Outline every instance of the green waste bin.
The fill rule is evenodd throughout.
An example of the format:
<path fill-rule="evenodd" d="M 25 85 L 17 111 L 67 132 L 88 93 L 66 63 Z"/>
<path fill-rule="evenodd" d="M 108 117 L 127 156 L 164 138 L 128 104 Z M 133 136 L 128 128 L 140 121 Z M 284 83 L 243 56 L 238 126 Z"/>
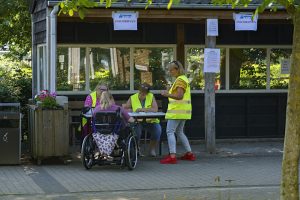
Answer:
<path fill-rule="evenodd" d="M 20 108 L 20 104 L 18 103 L 0 103 L 0 164 L 3 165 L 20 164 L 21 148 L 21 123 Z"/>

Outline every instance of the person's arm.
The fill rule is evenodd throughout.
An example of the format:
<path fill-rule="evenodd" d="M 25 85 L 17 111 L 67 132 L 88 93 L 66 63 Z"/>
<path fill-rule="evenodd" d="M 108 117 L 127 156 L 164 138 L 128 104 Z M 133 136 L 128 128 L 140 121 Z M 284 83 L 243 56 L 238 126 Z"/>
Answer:
<path fill-rule="evenodd" d="M 125 103 L 127 104 L 122 104 L 122 107 L 127 110 L 127 111 L 132 112 L 131 99 L 130 97 L 127 102 Z"/>
<path fill-rule="evenodd" d="M 89 94 L 86 98 L 86 99 L 84 103 L 84 107 L 91 107 L 92 105 L 92 98 Z"/>
<path fill-rule="evenodd" d="M 133 117 L 129 116 L 128 112 L 123 108 L 121 106 L 120 110 L 121 108 L 120 112 L 121 110 L 121 114 L 123 118 L 126 122 L 131 123 L 135 122 L 135 119 Z"/>
<path fill-rule="evenodd" d="M 164 91 L 160 94 L 163 96 L 177 100 L 182 100 L 184 95 L 184 91 L 185 91 L 183 88 L 179 87 L 176 88 L 176 93 L 174 94 L 169 94 L 169 93 L 168 91 Z"/>
<path fill-rule="evenodd" d="M 187 87 L 187 83 L 181 79 L 179 79 L 174 83 L 175 87 L 175 89 L 174 87 L 175 92 L 172 92 L 170 95 L 168 91 L 164 91 L 161 93 L 163 96 L 177 100 L 182 100 L 186 89 Z"/>

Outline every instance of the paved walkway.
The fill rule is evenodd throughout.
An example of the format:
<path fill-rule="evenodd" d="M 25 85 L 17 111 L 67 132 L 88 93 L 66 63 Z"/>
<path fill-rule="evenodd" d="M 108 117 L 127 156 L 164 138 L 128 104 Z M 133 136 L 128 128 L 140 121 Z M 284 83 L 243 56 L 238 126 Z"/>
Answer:
<path fill-rule="evenodd" d="M 163 165 L 159 164 L 159 158 L 152 158 L 144 157 L 140 159 L 136 169 L 132 171 L 125 169 L 121 169 L 117 166 L 95 166 L 90 170 L 85 170 L 79 161 L 75 159 L 68 165 L 58 164 L 50 164 L 38 166 L 29 163 L 25 163 L 19 166 L 0 166 L 0 199 L 96 199 L 112 199 L 116 200 L 139 199 L 219 199 L 226 200 L 241 199 L 279 199 L 279 190 L 281 171 L 282 147 L 282 141 L 274 141 L 272 142 L 223 142 L 217 144 L 218 149 L 217 154 L 213 155 L 206 153 L 202 144 L 195 144 L 191 146 L 198 157 L 196 162 L 181 161 L 176 165 Z M 180 146 L 177 152 L 183 152 Z M 167 152 L 165 144 L 163 152 Z"/>

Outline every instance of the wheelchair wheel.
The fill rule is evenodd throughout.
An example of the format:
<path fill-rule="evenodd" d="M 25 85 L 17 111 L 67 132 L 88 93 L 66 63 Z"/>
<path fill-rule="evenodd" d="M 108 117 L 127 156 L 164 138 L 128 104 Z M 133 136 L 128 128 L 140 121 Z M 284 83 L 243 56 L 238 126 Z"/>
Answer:
<path fill-rule="evenodd" d="M 82 163 L 86 169 L 91 169 L 94 163 L 94 155 L 95 145 L 93 141 L 93 138 L 91 134 L 90 134 L 86 136 L 83 141 L 81 151 Z"/>
<path fill-rule="evenodd" d="M 136 166 L 137 162 L 137 144 L 136 140 L 134 136 L 130 136 L 128 139 L 125 155 L 126 164 L 129 170 L 133 170 Z"/>

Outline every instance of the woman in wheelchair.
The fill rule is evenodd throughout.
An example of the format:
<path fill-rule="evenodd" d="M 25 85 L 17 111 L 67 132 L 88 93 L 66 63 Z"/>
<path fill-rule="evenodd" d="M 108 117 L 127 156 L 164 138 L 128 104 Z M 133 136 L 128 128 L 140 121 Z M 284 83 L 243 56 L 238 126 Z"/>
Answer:
<path fill-rule="evenodd" d="M 87 108 L 94 108 L 100 105 L 100 99 L 102 92 L 109 91 L 109 89 L 107 85 L 103 83 L 98 83 L 94 90 L 94 91 L 89 94 L 86 98 L 84 103 L 84 107 Z M 84 118 L 82 118 L 82 122 L 81 124 L 82 126 L 80 127 L 82 135 L 82 140 L 89 132 L 88 125 L 89 127 L 88 120 Z M 112 95 L 109 92 L 110 96 L 110 101 L 113 105 L 114 104 L 114 100 Z"/>
<path fill-rule="evenodd" d="M 127 166 L 131 170 L 135 168 L 137 161 L 137 144 L 134 131 L 133 126 L 134 119 L 128 115 L 128 114 L 124 109 L 119 106 L 115 105 L 113 101 L 111 101 L 110 95 L 107 91 L 103 91 L 100 98 L 100 104 L 94 110 L 92 120 L 92 133 L 88 134 L 84 139 L 82 145 L 82 158 L 83 164 L 86 169 L 90 169 L 93 165 L 97 164 L 101 165 L 110 164 L 115 164 L 123 166 L 121 167 Z M 132 125 L 128 127 L 128 123 Z"/>
<path fill-rule="evenodd" d="M 106 111 L 115 111 L 120 110 L 121 118 L 122 116 L 123 122 L 124 124 L 131 123 L 135 122 L 134 118 L 129 116 L 128 112 L 126 110 L 119 106 L 115 104 L 113 99 L 111 99 L 111 94 L 107 91 L 103 91 L 101 94 L 100 99 L 100 103 L 94 110 L 94 117 L 97 112 Z"/>

